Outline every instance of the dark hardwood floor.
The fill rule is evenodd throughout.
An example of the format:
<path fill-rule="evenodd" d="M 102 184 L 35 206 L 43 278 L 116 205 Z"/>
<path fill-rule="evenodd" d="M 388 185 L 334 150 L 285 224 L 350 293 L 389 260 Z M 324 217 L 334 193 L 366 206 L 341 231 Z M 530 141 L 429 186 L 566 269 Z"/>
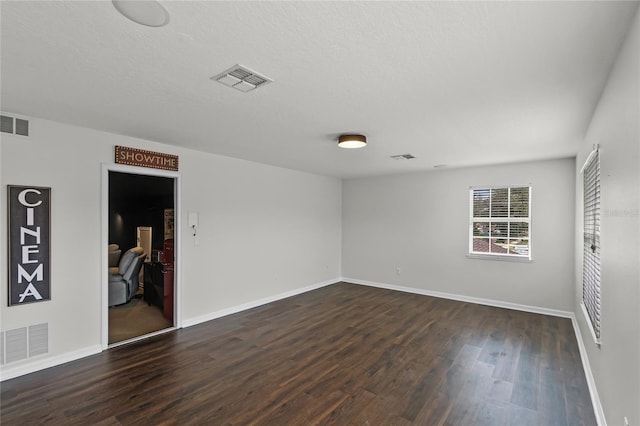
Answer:
<path fill-rule="evenodd" d="M 341 283 L 230 316 L 109 350 L 97 355 L 1 383 L 1 424 L 6 425 L 54 424 L 111 425 L 258 424 L 279 425 L 335 424 L 342 425 L 596 425 L 571 320 Z"/>

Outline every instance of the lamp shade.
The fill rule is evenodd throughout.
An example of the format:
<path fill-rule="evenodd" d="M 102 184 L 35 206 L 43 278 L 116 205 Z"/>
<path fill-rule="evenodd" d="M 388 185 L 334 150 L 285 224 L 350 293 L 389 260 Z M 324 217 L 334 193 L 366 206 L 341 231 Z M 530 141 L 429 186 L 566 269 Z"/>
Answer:
<path fill-rule="evenodd" d="M 366 146 L 367 141 L 365 135 L 351 134 L 346 135 L 340 135 L 338 139 L 338 146 L 342 148 L 361 148 Z"/>

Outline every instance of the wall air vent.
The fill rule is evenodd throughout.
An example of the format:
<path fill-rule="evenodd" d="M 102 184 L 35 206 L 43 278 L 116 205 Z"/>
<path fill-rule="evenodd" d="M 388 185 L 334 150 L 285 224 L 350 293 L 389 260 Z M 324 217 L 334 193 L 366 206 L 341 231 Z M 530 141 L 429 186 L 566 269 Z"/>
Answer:
<path fill-rule="evenodd" d="M 236 89 L 243 92 L 247 92 L 263 86 L 273 81 L 273 80 L 250 69 L 241 65 L 237 64 L 232 67 L 210 78 L 211 79 L 229 87 Z"/>
<path fill-rule="evenodd" d="M 6 133 L 14 134 L 18 135 L 27 136 L 29 135 L 29 122 L 28 120 L 6 115 L 3 113 L 0 117 L 0 131 Z"/>
<path fill-rule="evenodd" d="M 27 327 L 24 327 L 16 329 L 8 330 L 5 333 L 5 344 L 4 344 L 6 352 L 5 359 L 6 363 L 22 360 L 28 358 L 27 330 Z"/>
<path fill-rule="evenodd" d="M 4 345 L 5 347 L 4 340 L 5 342 L 4 335 L 4 331 L 0 331 L 0 365 L 4 365 L 5 363 L 5 356 Z"/>
<path fill-rule="evenodd" d="M 396 155 L 389 157 L 395 160 L 408 160 L 416 158 L 416 157 L 410 154 L 404 154 L 400 155 Z"/>
<path fill-rule="evenodd" d="M 0 332 L 0 364 L 6 364 L 49 353 L 49 336 L 48 323 L 38 324 Z"/>

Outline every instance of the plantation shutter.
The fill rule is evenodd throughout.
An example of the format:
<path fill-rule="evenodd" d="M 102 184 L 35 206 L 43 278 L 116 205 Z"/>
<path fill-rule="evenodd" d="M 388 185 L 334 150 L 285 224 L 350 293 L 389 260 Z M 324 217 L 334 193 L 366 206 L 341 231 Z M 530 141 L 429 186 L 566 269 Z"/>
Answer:
<path fill-rule="evenodd" d="M 583 168 L 584 211 L 583 246 L 583 303 L 591 323 L 597 342 L 600 338 L 601 291 L 600 272 L 600 181 L 599 154 L 597 148 L 591 154 Z"/>

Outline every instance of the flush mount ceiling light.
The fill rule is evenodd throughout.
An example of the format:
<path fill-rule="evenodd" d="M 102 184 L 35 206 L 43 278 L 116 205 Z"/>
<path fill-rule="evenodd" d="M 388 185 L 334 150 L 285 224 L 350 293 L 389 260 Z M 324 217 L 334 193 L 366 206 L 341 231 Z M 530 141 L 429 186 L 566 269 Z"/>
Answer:
<path fill-rule="evenodd" d="M 345 135 L 340 135 L 338 139 L 338 146 L 342 148 L 347 148 L 352 149 L 365 147 L 367 143 L 365 135 L 353 134 L 347 134 Z"/>
<path fill-rule="evenodd" d="M 165 7 L 161 5 L 158 1 L 152 0 L 112 0 L 114 7 L 124 16 L 132 21 L 145 26 L 154 27 L 161 27 L 167 25 L 169 21 L 169 14 Z"/>

